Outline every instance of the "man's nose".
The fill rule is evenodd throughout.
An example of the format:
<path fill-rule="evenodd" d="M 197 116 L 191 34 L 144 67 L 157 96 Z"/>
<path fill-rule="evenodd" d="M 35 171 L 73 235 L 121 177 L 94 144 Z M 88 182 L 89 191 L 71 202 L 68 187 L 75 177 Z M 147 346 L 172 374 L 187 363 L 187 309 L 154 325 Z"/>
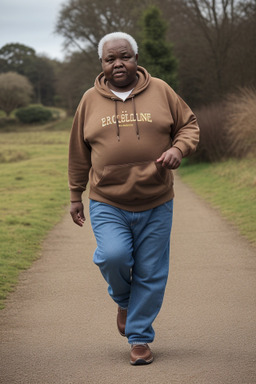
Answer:
<path fill-rule="evenodd" d="M 123 66 L 123 64 L 122 60 L 117 58 L 115 61 L 114 65 L 116 66 L 114 67 L 118 67 Z"/>

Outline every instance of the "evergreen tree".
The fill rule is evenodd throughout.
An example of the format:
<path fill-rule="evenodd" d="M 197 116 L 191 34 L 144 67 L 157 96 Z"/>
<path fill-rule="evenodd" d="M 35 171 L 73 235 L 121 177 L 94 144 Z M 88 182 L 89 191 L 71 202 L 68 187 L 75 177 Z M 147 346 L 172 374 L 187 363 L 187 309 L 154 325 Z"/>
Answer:
<path fill-rule="evenodd" d="M 142 14 L 141 27 L 142 32 L 139 38 L 139 64 L 145 67 L 152 76 L 160 78 L 169 84 L 172 88 L 177 89 L 177 61 L 173 53 L 173 48 L 170 42 L 166 41 L 167 23 L 163 18 L 160 10 L 155 6 L 151 6 Z"/>

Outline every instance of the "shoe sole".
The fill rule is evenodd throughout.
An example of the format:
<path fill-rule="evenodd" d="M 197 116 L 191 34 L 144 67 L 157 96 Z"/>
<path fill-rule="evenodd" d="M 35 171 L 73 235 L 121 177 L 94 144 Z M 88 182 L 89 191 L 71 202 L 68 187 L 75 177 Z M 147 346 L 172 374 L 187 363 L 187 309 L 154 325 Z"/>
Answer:
<path fill-rule="evenodd" d="M 133 365 L 145 365 L 149 364 L 153 362 L 153 356 L 151 359 L 147 360 L 142 359 L 138 359 L 135 361 L 130 361 L 130 364 Z"/>

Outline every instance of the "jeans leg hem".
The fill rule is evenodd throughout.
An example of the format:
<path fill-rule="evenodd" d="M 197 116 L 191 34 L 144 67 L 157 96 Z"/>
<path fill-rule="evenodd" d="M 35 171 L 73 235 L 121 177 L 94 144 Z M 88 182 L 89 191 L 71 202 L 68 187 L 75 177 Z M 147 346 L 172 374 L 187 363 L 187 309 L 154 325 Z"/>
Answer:
<path fill-rule="evenodd" d="M 128 339 L 128 343 L 131 345 L 147 344 L 154 342 L 152 340 L 148 341 L 147 340 L 139 341 L 129 341 Z"/>

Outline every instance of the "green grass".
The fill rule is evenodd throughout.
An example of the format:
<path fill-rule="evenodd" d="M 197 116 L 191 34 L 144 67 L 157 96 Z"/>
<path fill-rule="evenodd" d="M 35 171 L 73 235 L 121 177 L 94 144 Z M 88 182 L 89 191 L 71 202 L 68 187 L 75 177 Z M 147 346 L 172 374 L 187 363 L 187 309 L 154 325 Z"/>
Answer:
<path fill-rule="evenodd" d="M 213 207 L 217 208 L 222 215 L 230 222 L 236 226 L 242 235 L 246 237 L 255 247 L 256 245 L 256 175 L 255 168 L 256 160 L 254 157 L 240 160 L 231 159 L 224 162 L 209 164 L 211 163 L 192 164 L 190 165 L 186 163 L 179 169 L 179 174 L 184 182 L 190 185 L 195 192 L 209 202 Z"/>
<path fill-rule="evenodd" d="M 4 307 L 4 300 L 9 292 L 13 290 L 17 282 L 19 272 L 29 267 L 34 259 L 39 257 L 41 244 L 49 230 L 61 219 L 69 200 L 67 177 L 67 158 L 69 131 L 71 124 L 71 118 L 61 121 L 49 124 L 42 127 L 22 127 L 26 131 L 6 132 L 0 133 L 0 192 L 1 196 L 0 211 L 0 309 Z"/>

